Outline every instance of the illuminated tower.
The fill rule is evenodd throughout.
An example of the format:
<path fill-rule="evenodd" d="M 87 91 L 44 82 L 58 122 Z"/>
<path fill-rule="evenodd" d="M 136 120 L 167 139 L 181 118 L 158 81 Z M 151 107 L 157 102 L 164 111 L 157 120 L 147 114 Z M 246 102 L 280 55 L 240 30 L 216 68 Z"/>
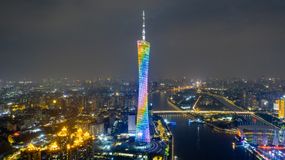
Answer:
<path fill-rule="evenodd" d="M 149 59 L 150 43 L 145 40 L 145 15 L 143 10 L 143 14 L 142 16 L 143 20 L 142 31 L 142 40 L 138 40 L 137 42 L 138 52 L 138 59 L 139 79 L 139 86 L 138 103 L 137 114 L 136 133 L 136 142 L 140 142 L 149 143 L 150 141 L 149 121 L 148 102 L 148 79 Z"/>

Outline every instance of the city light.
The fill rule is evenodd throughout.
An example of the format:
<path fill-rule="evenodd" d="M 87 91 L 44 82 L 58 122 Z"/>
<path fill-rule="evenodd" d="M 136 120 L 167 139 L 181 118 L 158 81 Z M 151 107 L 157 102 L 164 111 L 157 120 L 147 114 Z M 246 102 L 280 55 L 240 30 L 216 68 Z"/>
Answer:
<path fill-rule="evenodd" d="M 57 136 L 62 137 L 66 137 L 68 134 L 67 127 L 64 126 L 61 130 L 61 132 L 60 130 L 57 134 Z"/>
<path fill-rule="evenodd" d="M 285 76 L 284 72 L 285 44 L 285 0 L 241 1 L 234 0 L 216 1 L 207 0 L 203 1 L 143 1 L 139 2 L 119 1 L 105 1 L 101 3 L 94 1 L 77 1 L 51 2 L 25 1 L 20 3 L 3 1 L 0 6 L 2 24 L 0 30 L 0 160 L 150 160 L 229 160 L 233 159 L 246 160 L 285 160 Z M 148 33 L 146 25 L 153 22 Z M 134 34 L 139 23 L 139 33 Z"/>
<path fill-rule="evenodd" d="M 34 146 L 34 145 L 30 143 L 30 145 L 29 143 L 26 149 L 26 150 L 30 152 L 34 151 L 38 151 L 40 149 Z"/>
<path fill-rule="evenodd" d="M 61 150 L 60 149 L 57 143 L 58 142 L 53 142 L 49 145 L 48 146 L 48 151 L 52 152 L 57 151 Z"/>

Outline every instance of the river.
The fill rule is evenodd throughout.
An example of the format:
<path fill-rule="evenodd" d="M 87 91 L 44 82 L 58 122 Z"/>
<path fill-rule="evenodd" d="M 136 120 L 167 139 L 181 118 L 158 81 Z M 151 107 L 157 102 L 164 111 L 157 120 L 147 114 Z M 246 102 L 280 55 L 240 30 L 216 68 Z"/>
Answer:
<path fill-rule="evenodd" d="M 233 149 L 232 145 L 233 139 L 233 135 L 229 135 L 222 133 L 215 132 L 205 124 L 189 124 L 187 117 L 179 116 L 166 116 L 167 120 L 175 122 L 177 124 L 170 127 L 174 136 L 174 153 L 178 158 L 178 160 L 240 160 L 249 160 L 254 159 L 254 156 L 247 152 L 242 148 L 237 148 Z M 173 110 L 173 108 L 167 101 L 168 95 L 163 93 L 155 93 L 150 96 L 150 101 L 153 105 L 153 110 Z"/>

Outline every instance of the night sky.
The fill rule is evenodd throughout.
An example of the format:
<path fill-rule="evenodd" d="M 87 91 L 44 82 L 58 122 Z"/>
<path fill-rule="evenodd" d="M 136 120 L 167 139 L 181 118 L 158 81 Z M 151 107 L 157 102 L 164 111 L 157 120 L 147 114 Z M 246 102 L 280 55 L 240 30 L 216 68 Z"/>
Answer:
<path fill-rule="evenodd" d="M 137 55 L 136 40 L 141 39 L 141 13 L 144 8 L 146 12 L 146 22 L 147 32 L 146 38 L 151 44 L 151 50 L 150 75 L 151 79 L 168 78 L 179 78 L 186 76 L 199 78 L 208 76 L 223 77 L 233 77 L 240 76 L 252 78 L 262 76 L 277 76 L 285 78 L 285 0 L 148 0 L 47 0 L 1 0 L 0 5 L 0 78 L 35 78 L 68 76 L 80 79 L 92 79 L 98 77 L 113 77 L 123 79 L 137 79 Z"/>

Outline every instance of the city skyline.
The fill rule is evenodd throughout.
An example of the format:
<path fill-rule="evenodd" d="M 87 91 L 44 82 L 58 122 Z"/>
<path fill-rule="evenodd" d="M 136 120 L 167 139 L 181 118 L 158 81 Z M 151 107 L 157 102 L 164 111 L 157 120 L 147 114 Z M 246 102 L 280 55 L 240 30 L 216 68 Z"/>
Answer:
<path fill-rule="evenodd" d="M 67 75 L 73 78 L 84 79 L 90 79 L 100 77 L 117 77 L 121 79 L 131 79 L 137 75 L 137 67 L 133 59 L 136 59 L 136 49 L 134 42 L 138 37 L 140 22 L 138 16 L 143 7 L 149 14 L 148 22 L 153 25 L 147 31 L 151 35 L 150 40 L 154 46 L 151 64 L 152 68 L 150 79 L 168 78 L 188 76 L 197 77 L 215 76 L 219 77 L 238 76 L 254 78 L 262 76 L 274 76 L 285 78 L 283 72 L 284 47 L 283 43 L 285 38 L 284 30 L 285 26 L 283 19 L 285 12 L 285 1 L 279 1 L 254 0 L 248 1 L 225 1 L 221 0 L 213 2 L 209 0 L 200 1 L 194 0 L 186 1 L 174 2 L 170 1 L 160 2 L 147 1 L 141 2 L 126 1 L 122 2 L 112 2 L 86 1 L 82 2 L 70 1 L 43 1 L 35 2 L 5 1 L 1 2 L 1 15 L 0 19 L 3 23 L 0 28 L 1 38 L 0 50 L 1 54 L 0 67 L 1 78 L 30 79 L 46 77 L 59 77 Z"/>
<path fill-rule="evenodd" d="M 206 160 L 210 159 L 227 160 L 285 160 L 285 76 L 284 72 L 285 46 L 285 0 L 279 0 L 177 0 L 139 1 L 127 0 L 123 1 L 97 0 L 37 0 L 27 1 L 0 1 L 0 98 L 0 159 L 9 160 L 40 160 L 53 159 L 76 160 L 86 159 L 95 160 Z"/>

